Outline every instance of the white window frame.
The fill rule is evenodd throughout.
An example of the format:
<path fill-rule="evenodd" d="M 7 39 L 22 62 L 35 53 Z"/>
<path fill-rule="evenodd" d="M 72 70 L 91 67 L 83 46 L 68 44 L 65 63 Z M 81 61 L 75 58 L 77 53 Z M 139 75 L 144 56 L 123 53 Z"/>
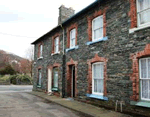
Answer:
<path fill-rule="evenodd" d="M 59 42 L 59 37 L 56 37 L 54 40 L 54 53 L 59 53 Z M 57 39 L 58 42 L 56 42 Z M 56 50 L 57 50 L 58 50 L 57 52 Z M 56 48 L 57 48 L 58 49 L 56 49 Z"/>
<path fill-rule="evenodd" d="M 102 24 L 103 27 L 100 27 L 95 30 L 100 29 L 102 28 L 102 36 L 96 39 L 94 39 L 94 30 L 95 32 L 94 27 L 94 21 L 97 20 L 97 19 L 102 17 L 102 18 L 103 20 L 103 16 L 102 14 L 101 16 L 99 16 L 93 19 L 92 22 L 92 40 L 93 42 L 103 38 L 104 36 L 103 37 L 104 33 L 103 29 L 104 27 L 104 22 L 102 19 Z"/>
<path fill-rule="evenodd" d="M 70 33 L 70 48 L 74 48 L 76 44 L 76 28 L 75 28 L 71 30 Z M 75 31 L 75 37 L 72 37 L 72 32 Z M 72 40 L 75 40 L 74 43 L 73 47 L 71 44 Z"/>
<path fill-rule="evenodd" d="M 43 45 L 41 43 L 40 48 L 40 57 L 44 56 L 43 55 Z"/>
<path fill-rule="evenodd" d="M 139 11 L 139 7 L 138 0 L 136 0 L 137 12 L 137 23 L 138 27 L 147 27 L 147 25 L 150 25 L 150 22 L 144 23 L 145 24 L 140 24 L 140 19 L 139 14 L 144 11 L 149 10 L 150 10 L 150 6 L 149 8 L 142 11 Z"/>
<path fill-rule="evenodd" d="M 40 69 L 38 69 L 38 86 L 41 86 L 42 72 L 42 70 Z"/>
<path fill-rule="evenodd" d="M 99 95 L 103 96 L 104 94 L 104 89 L 105 91 L 104 86 L 104 62 L 95 62 L 97 63 L 93 63 L 92 66 L 92 94 Z M 94 92 L 94 67 L 93 66 L 97 64 L 99 64 L 103 65 L 103 78 L 99 78 L 102 80 L 103 80 L 103 93 L 100 93 Z"/>
<path fill-rule="evenodd" d="M 150 101 L 150 99 L 144 98 L 142 98 L 142 82 L 141 81 L 144 80 L 150 80 L 150 78 L 148 78 L 148 70 L 147 73 L 147 78 L 142 78 L 141 75 L 141 60 L 146 59 L 146 63 L 148 63 L 148 59 L 150 59 L 150 57 L 145 57 L 147 58 L 143 58 L 139 59 L 139 68 L 140 74 L 139 72 L 140 76 L 139 74 L 140 78 L 140 92 L 141 96 L 140 94 L 141 98 L 141 100 Z M 148 81 L 148 86 L 150 86 L 150 83 Z M 148 64 L 146 64 L 146 65 L 148 69 Z M 149 90 L 150 92 L 150 89 L 148 89 Z M 150 96 L 150 93 L 149 94 Z M 148 95 L 148 97 L 149 97 L 149 96 Z"/>

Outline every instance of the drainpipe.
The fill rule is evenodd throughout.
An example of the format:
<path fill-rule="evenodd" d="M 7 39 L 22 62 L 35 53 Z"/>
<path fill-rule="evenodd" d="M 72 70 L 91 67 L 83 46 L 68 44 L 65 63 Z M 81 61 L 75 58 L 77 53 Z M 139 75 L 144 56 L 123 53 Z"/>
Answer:
<path fill-rule="evenodd" d="M 65 32 L 63 27 L 61 23 L 60 26 L 62 28 L 63 32 L 63 55 L 62 62 L 63 60 L 62 69 L 63 69 L 62 72 L 62 98 L 65 98 L 65 89 L 66 89 L 65 84 L 66 80 L 65 82 L 66 79 L 65 77 L 66 65 L 66 59 L 65 50 L 64 46 L 65 48 L 64 41 L 65 41 L 64 36 Z"/>
<path fill-rule="evenodd" d="M 63 56 L 65 54 L 64 43 L 64 32 L 65 34 L 64 29 L 61 23 L 60 26 L 62 28 L 63 32 Z"/>

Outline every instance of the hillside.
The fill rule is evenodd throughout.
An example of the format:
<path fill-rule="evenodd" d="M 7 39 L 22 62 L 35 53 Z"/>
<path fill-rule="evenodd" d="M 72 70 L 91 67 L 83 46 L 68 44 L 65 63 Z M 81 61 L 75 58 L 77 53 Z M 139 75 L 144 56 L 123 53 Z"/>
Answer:
<path fill-rule="evenodd" d="M 3 50 L 0 50 L 0 69 L 4 68 L 8 63 L 11 64 L 15 63 L 16 64 L 20 64 L 20 61 L 25 59 L 23 58 L 11 53 L 9 53 Z"/>

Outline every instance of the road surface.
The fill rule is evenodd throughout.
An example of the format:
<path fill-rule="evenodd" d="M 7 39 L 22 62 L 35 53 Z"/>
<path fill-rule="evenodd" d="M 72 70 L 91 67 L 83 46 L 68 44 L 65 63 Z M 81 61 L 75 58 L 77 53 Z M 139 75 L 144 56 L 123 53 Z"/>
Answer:
<path fill-rule="evenodd" d="M 28 92 L 32 91 L 33 86 L 31 85 L 0 85 L 0 93 L 14 92 Z"/>
<path fill-rule="evenodd" d="M 80 113 L 75 112 L 61 106 L 40 98 L 36 96 L 29 94 L 28 92 L 32 91 L 32 86 L 17 86 L 11 85 L 13 86 L 0 86 L 0 117 L 83 117 L 85 116 Z"/>

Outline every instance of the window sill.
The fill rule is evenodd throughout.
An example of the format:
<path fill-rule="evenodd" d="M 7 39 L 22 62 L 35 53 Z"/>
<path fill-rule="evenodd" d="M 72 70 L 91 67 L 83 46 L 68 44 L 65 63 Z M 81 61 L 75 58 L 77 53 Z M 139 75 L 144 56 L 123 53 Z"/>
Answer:
<path fill-rule="evenodd" d="M 77 49 L 80 47 L 77 45 L 74 47 L 66 49 L 66 52 Z"/>
<path fill-rule="evenodd" d="M 39 85 L 36 86 L 39 88 L 41 88 L 41 86 Z"/>
<path fill-rule="evenodd" d="M 104 37 L 100 39 L 95 41 L 90 41 L 86 43 L 86 45 L 90 45 L 95 43 L 108 40 L 108 37 Z"/>
<path fill-rule="evenodd" d="M 86 96 L 90 98 L 94 98 L 103 100 L 108 101 L 108 97 L 107 97 L 100 95 L 90 94 L 86 94 Z"/>
<path fill-rule="evenodd" d="M 131 101 L 130 104 L 133 105 L 137 106 L 146 107 L 150 108 L 150 102 L 138 101 L 140 102 Z"/>
<path fill-rule="evenodd" d="M 52 88 L 52 91 L 58 91 L 58 88 Z"/>
<path fill-rule="evenodd" d="M 43 59 L 43 57 L 39 57 L 37 60 Z"/>
<path fill-rule="evenodd" d="M 136 31 L 141 30 L 145 28 L 150 27 L 150 23 L 147 23 L 149 24 L 139 26 L 138 28 L 129 29 L 129 34 L 134 33 Z"/>
<path fill-rule="evenodd" d="M 56 53 L 52 53 L 51 56 L 55 55 L 60 54 L 60 51 Z"/>

